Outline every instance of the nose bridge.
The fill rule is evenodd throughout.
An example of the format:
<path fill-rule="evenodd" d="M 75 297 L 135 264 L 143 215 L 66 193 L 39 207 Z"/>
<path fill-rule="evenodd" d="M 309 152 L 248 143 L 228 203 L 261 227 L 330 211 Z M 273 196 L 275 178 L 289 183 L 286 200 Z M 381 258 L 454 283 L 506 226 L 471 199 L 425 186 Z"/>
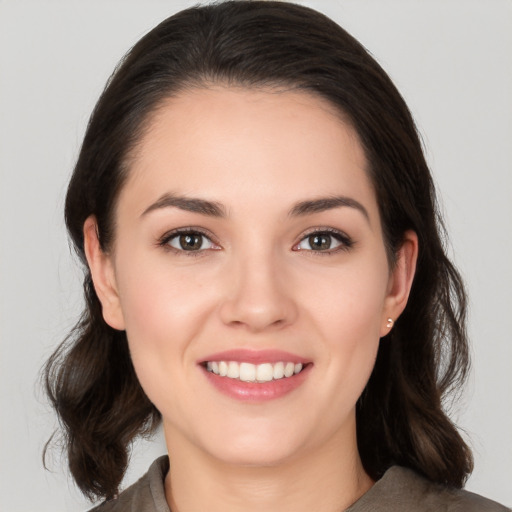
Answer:
<path fill-rule="evenodd" d="M 224 323 L 234 325 L 245 325 L 250 331 L 257 331 L 273 327 L 281 327 L 293 321 L 296 314 L 296 308 L 291 291 L 284 274 L 284 266 L 283 255 L 273 247 L 260 241 L 233 253 L 228 272 L 229 285 L 221 309 L 221 315 Z"/>

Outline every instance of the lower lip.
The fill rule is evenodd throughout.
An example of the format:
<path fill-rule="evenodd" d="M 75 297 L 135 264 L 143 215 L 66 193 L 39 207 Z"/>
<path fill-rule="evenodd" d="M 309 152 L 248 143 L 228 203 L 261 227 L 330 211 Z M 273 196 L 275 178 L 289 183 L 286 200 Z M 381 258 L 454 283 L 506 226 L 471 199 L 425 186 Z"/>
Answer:
<path fill-rule="evenodd" d="M 232 398 L 242 401 L 262 402 L 279 398 L 284 396 L 298 388 L 304 381 L 307 377 L 312 364 L 308 364 L 299 373 L 292 376 L 263 383 L 251 382 L 246 382 L 226 377 L 221 377 L 201 366 L 202 370 L 205 374 L 211 384 L 220 392 Z"/>

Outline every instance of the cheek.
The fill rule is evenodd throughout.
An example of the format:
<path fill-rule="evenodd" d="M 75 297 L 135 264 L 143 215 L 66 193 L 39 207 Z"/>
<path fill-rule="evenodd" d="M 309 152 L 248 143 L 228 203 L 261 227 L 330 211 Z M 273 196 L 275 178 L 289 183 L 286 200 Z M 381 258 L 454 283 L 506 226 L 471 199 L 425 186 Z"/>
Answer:
<path fill-rule="evenodd" d="M 146 342 L 163 337 L 167 339 L 172 335 L 186 336 L 189 331 L 198 325 L 201 314 L 207 309 L 209 288 L 204 285 L 210 278 L 203 273 L 191 271 L 192 267 L 181 268 L 168 262 L 164 254 L 160 257 L 149 256 L 135 253 L 117 262 L 116 278 L 127 332 L 136 335 L 136 339 L 145 338 Z"/>
<path fill-rule="evenodd" d="M 164 262 L 160 263 L 153 258 L 150 265 L 133 253 L 130 259 L 119 263 L 118 268 L 118 283 L 128 342 L 132 361 L 139 381 L 147 396 L 165 416 L 176 418 L 188 417 L 183 407 L 192 391 L 187 384 L 190 380 L 189 372 L 193 371 L 196 354 L 193 341 L 207 320 L 213 299 L 207 295 L 202 279 L 196 274 L 174 268 Z"/>
<path fill-rule="evenodd" d="M 372 262 L 360 261 L 358 265 L 342 266 L 334 272 L 330 268 L 329 275 L 319 276 L 310 288 L 315 293 L 310 293 L 307 306 L 318 323 L 318 327 L 327 332 L 329 340 L 343 344 L 351 342 L 358 344 L 369 338 L 379 338 L 381 325 L 388 285 L 388 268 L 386 263 L 378 259 Z"/>
<path fill-rule="evenodd" d="M 385 263 L 371 265 L 351 266 L 346 272 L 341 269 L 329 279 L 319 280 L 314 296 L 311 296 L 309 309 L 317 331 L 320 333 L 326 355 L 322 371 L 330 385 L 329 390 L 331 396 L 329 401 L 333 404 L 337 403 L 339 407 L 335 409 L 341 412 L 354 405 L 364 388 L 373 368 L 380 341 L 380 333 L 388 283 L 388 269 Z"/>
<path fill-rule="evenodd" d="M 145 254 L 123 252 L 130 255 L 119 260 L 116 267 L 116 276 L 126 331 L 133 363 L 142 385 L 146 390 L 148 379 L 150 383 L 159 374 L 166 375 L 186 359 L 191 359 L 190 345 L 205 322 L 214 301 L 208 295 L 208 289 L 204 286 L 205 276 L 170 265 L 165 257 L 148 259 Z"/>

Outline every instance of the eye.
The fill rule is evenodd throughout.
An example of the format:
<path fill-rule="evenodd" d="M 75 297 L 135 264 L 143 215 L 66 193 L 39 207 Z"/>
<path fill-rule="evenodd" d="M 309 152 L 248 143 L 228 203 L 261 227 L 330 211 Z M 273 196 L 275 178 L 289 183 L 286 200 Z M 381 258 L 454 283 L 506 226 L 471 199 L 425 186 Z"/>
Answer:
<path fill-rule="evenodd" d="M 178 251 L 195 252 L 211 249 L 217 249 L 218 247 L 209 237 L 202 233 L 197 231 L 181 231 L 166 236 L 161 240 L 161 245 L 169 246 Z"/>
<path fill-rule="evenodd" d="M 298 244 L 294 246 L 294 250 L 304 250 L 318 252 L 324 252 L 331 253 L 336 252 L 339 250 L 347 250 L 354 244 L 349 237 L 342 233 L 337 231 L 316 231 L 309 234 L 301 240 Z"/>

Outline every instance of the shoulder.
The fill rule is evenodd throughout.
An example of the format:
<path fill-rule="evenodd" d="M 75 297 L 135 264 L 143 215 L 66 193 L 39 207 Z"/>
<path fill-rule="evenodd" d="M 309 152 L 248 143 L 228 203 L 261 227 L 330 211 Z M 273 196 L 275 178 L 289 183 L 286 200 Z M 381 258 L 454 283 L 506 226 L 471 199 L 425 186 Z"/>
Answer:
<path fill-rule="evenodd" d="M 90 510 L 89 512 L 170 512 L 165 498 L 164 481 L 166 475 L 169 468 L 168 456 L 163 456 L 154 461 L 145 475 L 125 490 L 116 498 L 103 503 Z"/>
<path fill-rule="evenodd" d="M 374 486 L 353 505 L 346 512 L 368 512 L 372 510 L 378 510 L 382 512 L 397 512 L 401 511 L 414 512 L 510 512 L 510 509 L 493 501 L 468 491 L 444 486 L 432 482 L 409 469 L 393 465 Z"/>

